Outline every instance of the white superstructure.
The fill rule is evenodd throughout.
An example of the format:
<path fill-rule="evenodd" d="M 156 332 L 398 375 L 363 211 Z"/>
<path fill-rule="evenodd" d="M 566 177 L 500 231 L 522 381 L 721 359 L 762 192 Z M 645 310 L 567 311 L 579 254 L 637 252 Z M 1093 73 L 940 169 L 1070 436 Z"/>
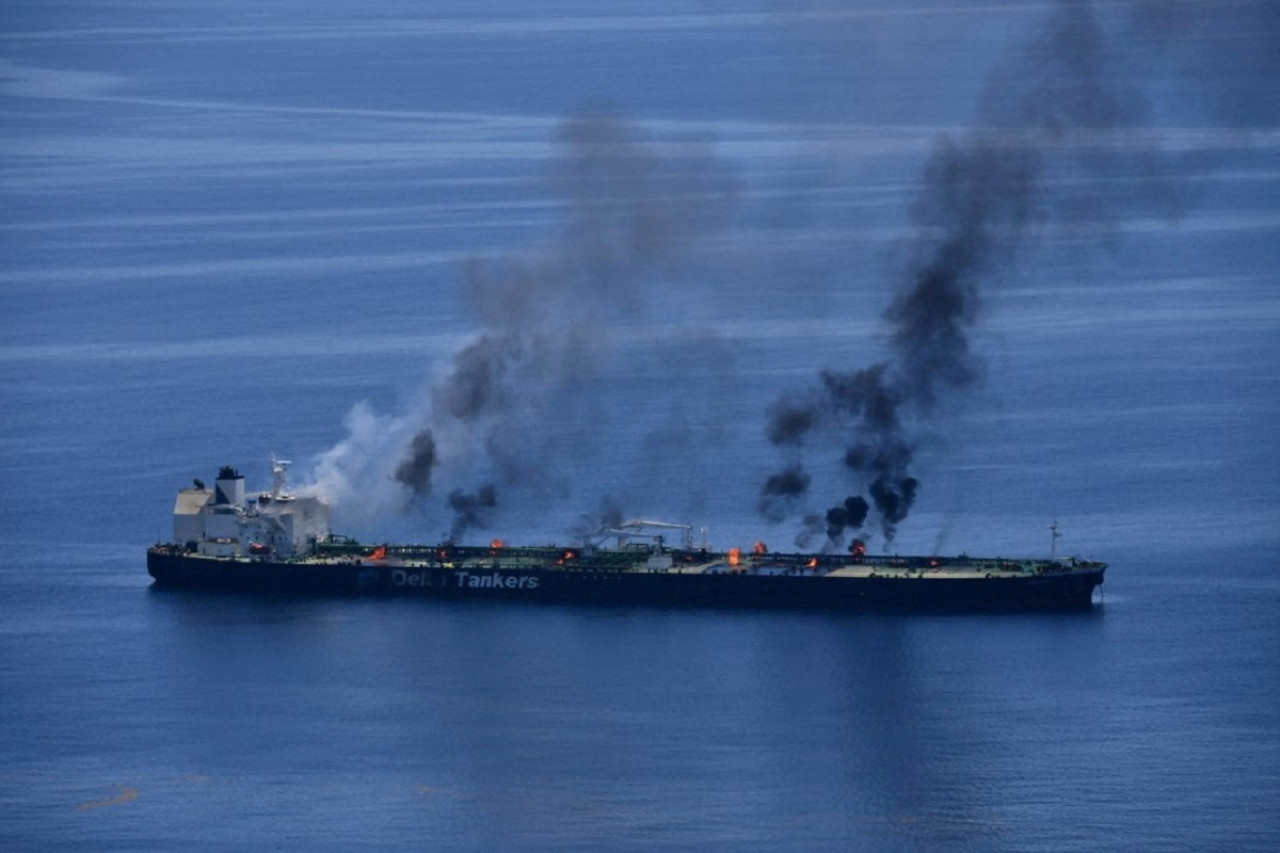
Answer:
<path fill-rule="evenodd" d="M 328 505 L 317 498 L 290 494 L 285 484 L 288 461 L 273 459 L 273 483 L 271 491 L 246 497 L 243 476 L 231 466 L 223 466 L 212 490 L 199 480 L 195 481 L 195 487 L 179 490 L 174 507 L 174 542 L 188 546 L 204 556 L 230 557 L 251 556 L 288 558 L 308 553 L 316 541 L 328 535 Z"/>

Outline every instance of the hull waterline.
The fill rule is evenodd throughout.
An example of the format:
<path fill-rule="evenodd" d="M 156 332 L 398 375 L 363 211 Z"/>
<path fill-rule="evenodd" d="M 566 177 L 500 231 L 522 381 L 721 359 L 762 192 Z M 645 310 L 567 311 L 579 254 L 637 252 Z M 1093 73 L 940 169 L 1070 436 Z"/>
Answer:
<path fill-rule="evenodd" d="M 516 566 L 498 563 L 460 567 L 387 565 L 369 561 L 332 563 L 213 559 L 152 549 L 148 555 L 148 570 L 159 588 L 190 588 L 279 595 L 376 596 L 675 606 L 796 608 L 866 610 L 939 610 L 972 611 L 1088 609 L 1104 575 L 1101 567 L 1047 573 L 955 571 L 864 572 L 854 575 L 750 570 L 732 571 L 633 570 Z"/>

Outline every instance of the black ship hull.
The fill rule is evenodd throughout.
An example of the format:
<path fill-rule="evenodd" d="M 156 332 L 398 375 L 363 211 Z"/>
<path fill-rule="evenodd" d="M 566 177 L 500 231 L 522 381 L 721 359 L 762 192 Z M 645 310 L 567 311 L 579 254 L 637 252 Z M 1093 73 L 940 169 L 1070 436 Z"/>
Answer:
<path fill-rule="evenodd" d="M 927 611 L 1009 611 L 1089 609 L 1095 588 L 1102 583 L 1105 566 L 1048 573 L 908 573 L 850 576 L 797 572 L 703 572 L 594 570 L 589 567 L 476 566 L 469 568 L 434 566 L 400 566 L 371 561 L 305 562 L 208 558 L 155 547 L 148 552 L 148 570 L 159 588 L 190 588 L 279 595 L 388 596 L 670 606 Z"/>

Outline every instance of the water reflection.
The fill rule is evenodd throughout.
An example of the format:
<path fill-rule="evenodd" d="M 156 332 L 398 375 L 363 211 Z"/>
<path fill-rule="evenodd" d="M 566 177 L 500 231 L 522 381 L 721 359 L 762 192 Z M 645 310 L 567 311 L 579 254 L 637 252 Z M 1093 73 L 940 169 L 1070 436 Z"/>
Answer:
<path fill-rule="evenodd" d="M 984 849 L 1004 839 L 1010 806 L 1039 788 L 1036 751 L 1045 748 L 1024 724 L 1047 705 L 1078 686 L 1089 656 L 1053 667 L 1062 642 L 1088 647 L 1102 617 L 885 617 L 377 601 L 250 602 L 220 597 L 156 596 L 157 612 L 172 628 L 168 676 L 175 721 L 203 773 L 254 771 L 296 777 L 300 785 L 319 769 L 372 815 L 384 809 L 435 838 L 552 849 L 620 835 L 675 843 L 758 842 L 769 837 L 807 844 L 855 843 L 881 850 L 936 844 Z"/>

